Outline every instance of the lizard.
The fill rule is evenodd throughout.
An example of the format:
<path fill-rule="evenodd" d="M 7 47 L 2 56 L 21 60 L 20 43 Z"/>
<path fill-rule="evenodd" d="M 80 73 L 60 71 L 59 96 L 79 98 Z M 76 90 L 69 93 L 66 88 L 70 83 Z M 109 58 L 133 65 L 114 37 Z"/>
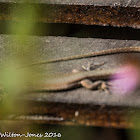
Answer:
<path fill-rule="evenodd" d="M 22 66 L 21 67 L 21 68 L 33 66 L 38 65 L 50 63 L 60 62 L 65 61 L 77 59 L 92 57 L 107 55 L 113 54 L 126 53 L 140 53 L 140 46 L 135 46 L 137 47 L 129 47 L 113 48 L 104 50 L 92 52 L 84 54 L 83 54 L 72 56 L 59 58 L 47 60 L 46 61 L 38 62 Z"/>
<path fill-rule="evenodd" d="M 88 89 L 94 89 L 98 87 L 98 86 L 102 86 L 104 84 L 103 80 L 108 80 L 111 75 L 115 74 L 117 71 L 117 67 L 116 69 L 112 69 L 98 70 L 88 71 L 73 73 L 58 75 L 53 75 L 50 77 L 43 76 L 45 77 L 45 80 L 42 78 L 40 83 L 33 86 L 33 90 L 44 91 L 58 91 L 71 89 L 82 86 Z M 120 48 L 114 48 L 100 51 L 88 53 L 86 54 L 78 55 L 67 57 L 60 58 L 56 59 L 52 59 L 42 62 L 35 63 L 24 66 L 23 67 L 33 66 L 35 65 L 51 63 L 64 61 L 77 59 L 91 57 L 106 55 L 112 54 L 123 53 L 128 53 L 132 52 L 136 53 L 140 53 L 140 47 L 124 47 Z M 105 88 L 107 87 L 105 86 L 104 86 Z"/>
<path fill-rule="evenodd" d="M 70 73 L 58 75 L 56 74 L 49 77 L 42 76 L 44 77 L 42 78 L 40 78 L 39 84 L 38 81 L 33 84 L 31 90 L 34 91 L 58 91 L 67 90 L 79 87 L 84 87 L 88 89 L 95 89 L 100 86 L 104 86 L 103 88 L 107 88 L 103 85 L 105 85 L 104 81 L 102 80 L 108 80 L 112 77 L 111 76 L 117 73 L 117 68 L 112 69 L 99 70 L 83 71 L 74 73 Z"/>

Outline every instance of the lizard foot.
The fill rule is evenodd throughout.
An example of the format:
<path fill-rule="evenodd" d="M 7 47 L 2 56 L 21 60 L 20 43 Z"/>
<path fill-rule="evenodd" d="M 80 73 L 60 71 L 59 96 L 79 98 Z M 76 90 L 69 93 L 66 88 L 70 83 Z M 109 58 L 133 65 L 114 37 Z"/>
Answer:
<path fill-rule="evenodd" d="M 106 63 L 107 62 L 104 62 L 100 64 L 93 64 L 92 62 L 88 62 L 87 66 L 82 66 L 83 70 L 88 71 L 97 69 Z"/>
<path fill-rule="evenodd" d="M 74 69 L 73 68 L 72 73 L 77 73 L 83 71 L 90 71 L 91 69 L 91 64 L 92 63 L 88 62 L 87 66 L 82 66 L 82 67 L 78 69 Z"/>
<path fill-rule="evenodd" d="M 105 64 L 107 62 L 104 62 L 100 64 L 96 64 L 96 65 L 91 62 L 88 62 L 87 66 L 82 66 L 82 68 L 78 69 L 74 69 L 73 68 L 72 73 L 77 73 L 83 71 L 89 71 L 97 69 L 101 66 Z"/>
<path fill-rule="evenodd" d="M 102 81 L 102 82 L 98 89 L 102 91 L 104 91 L 108 94 L 110 94 L 110 92 L 107 84 L 105 83 L 107 82 Z"/>

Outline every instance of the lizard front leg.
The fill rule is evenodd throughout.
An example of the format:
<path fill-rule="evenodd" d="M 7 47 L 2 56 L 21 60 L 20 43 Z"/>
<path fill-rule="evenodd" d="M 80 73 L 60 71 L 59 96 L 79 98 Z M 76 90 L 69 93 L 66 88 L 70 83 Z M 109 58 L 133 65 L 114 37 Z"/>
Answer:
<path fill-rule="evenodd" d="M 102 86 L 100 85 L 104 82 L 102 81 L 96 81 L 94 82 L 88 79 L 83 79 L 85 80 L 80 81 L 81 85 L 86 88 L 89 89 L 93 89 L 91 90 L 96 89 L 100 86 Z"/>
<path fill-rule="evenodd" d="M 89 79 L 84 79 L 80 81 L 79 84 L 84 87 L 88 89 L 94 90 L 95 89 L 100 89 L 106 91 L 107 90 L 107 86 L 105 82 L 100 80 L 96 81 L 94 81 L 94 82 Z M 101 66 L 105 64 L 105 62 L 104 62 L 101 64 L 96 65 L 96 68 L 94 64 L 94 68 L 92 65 L 91 67 L 92 63 L 91 63 L 89 61 L 87 66 L 82 66 L 82 70 L 72 69 L 74 70 L 71 72 L 75 73 L 79 73 L 77 72 L 85 70 L 83 71 L 89 71 L 95 69 L 96 69 Z"/>
<path fill-rule="evenodd" d="M 80 81 L 80 84 L 84 87 L 88 89 L 94 90 L 95 89 L 99 89 L 104 91 L 108 93 L 108 87 L 105 82 L 101 80 L 97 81 L 94 81 L 94 82 L 88 79 L 83 79 L 85 80 Z"/>

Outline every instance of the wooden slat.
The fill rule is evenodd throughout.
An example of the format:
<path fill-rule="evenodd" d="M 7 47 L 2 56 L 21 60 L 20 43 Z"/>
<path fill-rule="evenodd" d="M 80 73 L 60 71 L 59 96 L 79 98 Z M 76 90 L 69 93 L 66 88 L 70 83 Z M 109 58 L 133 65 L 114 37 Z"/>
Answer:
<path fill-rule="evenodd" d="M 132 1 L 128 0 L 105 0 L 107 1 L 101 0 L 29 0 L 25 2 L 32 3 L 40 3 L 47 4 L 45 3 L 52 4 L 61 4 L 76 5 L 89 5 L 104 6 L 121 6 L 125 7 L 129 6 L 134 7 L 139 7 L 140 5 L 140 4 L 139 0 L 132 0 L 134 1 L 130 0 Z M 17 3 L 22 3 L 26 1 L 24 0 L 19 0 L 21 1 L 15 0 L 1 0 L 1 2 L 15 3 L 19 2 Z"/>
<path fill-rule="evenodd" d="M 87 105 L 79 104 L 59 103 L 47 102 L 49 103 L 34 102 L 30 103 L 29 109 L 25 108 L 21 108 L 21 110 L 14 114 L 14 113 L 4 118 L 6 119 L 3 120 L 14 120 L 22 122 L 31 123 L 36 123 L 64 125 L 69 125 L 74 126 L 78 125 L 91 126 L 110 127 L 119 128 L 133 128 L 135 125 L 135 119 L 140 117 L 138 116 L 140 116 L 139 112 L 140 110 L 135 108 L 127 107 L 123 107 L 100 105 L 95 105 L 85 104 Z M 22 107 L 26 103 L 28 102 L 19 102 L 22 103 Z"/>
<path fill-rule="evenodd" d="M 124 128 L 134 126 L 133 120 L 130 120 L 131 115 L 135 115 L 140 109 L 140 98 L 139 91 L 129 96 L 124 97 L 106 93 L 98 90 L 94 90 L 94 91 L 82 88 L 73 90 L 58 92 L 37 92 L 19 95 L 15 99 L 16 106 L 20 107 L 20 110 L 13 109 L 4 119 L 11 119 L 18 120 L 31 123 L 33 122 L 38 123 L 55 124 L 70 125 L 81 125 L 100 126 Z M 116 48 L 128 46 L 140 46 L 140 41 L 134 40 L 128 40 L 106 39 L 85 38 L 63 37 L 30 37 L 29 35 L 26 45 L 30 44 L 32 46 L 37 47 L 40 51 L 40 55 L 37 59 L 37 61 L 44 61 L 49 58 L 58 58 L 66 56 L 71 56 L 77 54 L 112 48 Z M 102 64 L 103 62 L 107 62 L 100 68 L 104 69 L 109 68 L 118 67 L 126 62 L 120 59 L 126 55 L 122 54 L 116 55 L 104 56 L 97 57 L 56 63 L 47 65 L 42 65 L 34 67 L 34 70 L 38 70 L 43 73 L 52 73 L 50 74 L 59 73 L 68 73 L 77 68 L 81 68 L 82 65 L 86 66 L 88 62 L 93 62 L 93 64 Z M 1 62 L 5 61 L 3 54 L 5 54 L 7 44 L 12 49 L 13 44 L 15 45 L 19 45 L 16 41 L 12 40 L 10 36 L 3 35 L 1 38 L 1 46 L 0 50 L 1 54 Z M 139 53 L 133 54 L 139 58 Z M 17 46 L 17 52 L 21 50 Z M 40 42 L 38 44 L 34 42 Z M 11 56 L 13 55 L 11 50 Z M 136 117 L 140 117 L 137 114 Z M 16 52 L 12 52 L 15 54 Z"/>
<path fill-rule="evenodd" d="M 134 2 L 125 0 L 121 2 L 119 2 L 115 0 L 103 2 L 102 0 L 97 1 L 91 0 L 87 1 L 82 1 L 82 0 L 78 2 L 71 1 L 61 1 L 55 0 L 57 1 L 51 1 L 46 0 L 39 2 L 40 1 L 35 1 L 35 3 L 31 0 L 29 6 L 33 6 L 37 9 L 36 10 L 39 15 L 39 17 L 34 17 L 34 21 L 38 22 L 51 23 L 62 23 L 81 24 L 92 25 L 96 25 L 109 26 L 107 25 L 122 27 L 127 27 L 140 28 L 140 3 L 137 1 Z M 19 10 L 19 15 L 22 14 L 24 4 L 15 2 L 14 0 L 8 1 L 4 0 L 6 1 L 0 2 L 0 7 L 1 11 L 0 16 L 0 20 L 4 20 L 21 21 L 20 16 L 18 17 L 16 16 L 12 17 L 11 12 L 12 9 L 14 9 L 19 6 L 21 10 L 20 12 Z"/>

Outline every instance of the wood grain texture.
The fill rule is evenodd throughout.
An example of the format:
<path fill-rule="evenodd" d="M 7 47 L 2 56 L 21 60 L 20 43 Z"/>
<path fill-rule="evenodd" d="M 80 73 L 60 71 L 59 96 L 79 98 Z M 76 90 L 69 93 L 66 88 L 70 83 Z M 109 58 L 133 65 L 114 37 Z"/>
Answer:
<path fill-rule="evenodd" d="M 33 18 L 33 21 L 37 22 L 50 23 L 64 23 L 77 24 L 96 25 L 109 26 L 109 25 L 113 26 L 122 27 L 127 27 L 140 28 L 140 6 L 139 1 L 129 2 L 130 1 L 125 1 L 119 2 L 114 0 L 110 1 L 103 2 L 102 0 L 98 1 L 91 1 L 85 2 L 87 1 L 79 1 L 78 5 L 77 3 L 73 1 L 71 2 L 67 1 L 67 2 L 62 1 L 62 2 L 56 0 L 56 1 L 49 2 L 51 1 L 40 1 L 42 2 L 35 1 L 37 2 L 30 1 L 26 6 L 28 5 L 30 7 L 34 6 L 39 16 Z M 20 16 L 14 16 L 14 18 L 11 14 L 11 9 L 16 9 L 18 6 L 21 10 L 20 12 L 19 10 L 19 15 L 22 14 L 23 8 L 25 6 L 22 2 L 20 3 L 12 1 L 8 1 L 4 0 L 6 1 L 0 2 L 0 7 L 1 11 L 0 16 L 0 20 L 23 21 L 20 18 Z"/>
<path fill-rule="evenodd" d="M 112 127 L 123 128 L 134 127 L 134 122 L 129 118 L 139 112 L 140 104 L 140 96 L 139 91 L 129 96 L 123 97 L 116 96 L 112 94 L 108 94 L 104 92 L 97 90 L 89 90 L 82 88 L 78 89 L 60 92 L 37 92 L 19 95 L 14 99 L 20 110 L 12 110 L 13 117 L 9 114 L 3 119 L 11 120 L 15 120 L 23 122 L 34 123 L 59 124 L 60 125 L 78 125 L 99 126 Z M 58 58 L 66 56 L 71 56 L 77 54 L 85 53 L 93 51 L 97 51 L 105 49 L 129 46 L 139 46 L 140 42 L 136 40 L 128 40 L 106 39 L 85 38 L 63 37 L 38 37 L 28 36 L 29 44 L 39 48 L 40 50 L 40 56 L 36 58 L 37 62 L 51 58 Z M 68 73 L 77 68 L 81 68 L 82 65 L 86 66 L 88 62 L 93 62 L 93 64 L 100 64 L 106 62 L 101 68 L 103 69 L 108 68 L 118 67 L 122 65 L 126 61 L 119 61 L 122 57 L 126 56 L 123 54 L 114 54 L 116 55 L 104 56 L 75 60 L 64 62 L 55 63 L 47 65 L 42 65 L 34 67 L 34 70 L 37 70 L 45 74 L 46 72 L 51 74 L 58 73 Z M 10 36 L 3 35 L 0 39 L 1 41 L 1 46 L 0 50 L 1 54 L 1 62 L 6 60 L 4 58 L 5 48 L 5 44 L 11 46 L 11 50 L 14 42 L 14 45 L 18 44 L 15 39 L 11 42 Z M 139 53 L 133 54 L 139 58 Z M 40 45 L 34 42 L 36 41 L 40 42 Z M 138 118 L 139 114 L 135 116 Z M 27 40 L 26 44 L 27 46 L 28 42 Z M 28 104 L 28 109 L 26 108 Z"/>

